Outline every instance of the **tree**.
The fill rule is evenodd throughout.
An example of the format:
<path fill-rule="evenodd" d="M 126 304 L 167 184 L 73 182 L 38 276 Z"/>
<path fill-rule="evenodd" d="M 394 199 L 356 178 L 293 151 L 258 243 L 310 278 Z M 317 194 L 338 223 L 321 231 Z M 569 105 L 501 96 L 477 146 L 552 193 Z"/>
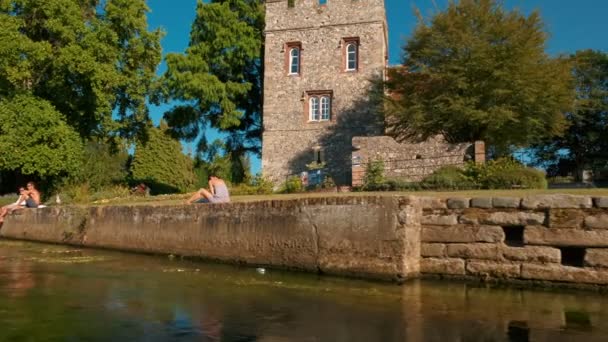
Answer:
<path fill-rule="evenodd" d="M 148 32 L 145 14 L 147 10 L 144 0 L 106 0 L 102 8 L 99 0 L 2 0 L 0 6 L 0 97 L 8 97 L 21 93 L 28 93 L 48 101 L 64 116 L 67 123 L 71 126 L 85 139 L 95 136 L 106 138 L 120 134 L 130 136 L 148 121 L 145 99 L 156 67 L 160 61 L 160 31 Z"/>
<path fill-rule="evenodd" d="M 538 158 L 544 163 L 551 175 L 564 175 L 568 173 L 573 173 L 579 181 L 584 168 L 595 170 L 607 169 L 608 163 L 608 54 L 599 51 L 585 50 L 576 52 L 571 58 L 573 62 L 573 67 L 572 71 L 575 79 L 576 99 L 574 109 L 565 115 L 570 126 L 562 136 L 554 137 L 536 146 L 535 150 Z"/>
<path fill-rule="evenodd" d="M 73 179 L 79 184 L 85 183 L 93 190 L 100 190 L 107 186 L 126 183 L 128 175 L 128 166 L 129 156 L 125 144 L 116 146 L 102 141 L 91 140 L 85 143 L 84 149 L 85 151 L 81 169 Z"/>
<path fill-rule="evenodd" d="M 150 127 L 147 133 L 148 137 L 147 141 L 137 143 L 131 166 L 132 179 L 136 182 L 143 182 L 151 188 L 154 193 L 185 192 L 192 189 L 195 182 L 195 176 L 193 172 L 193 162 L 191 158 L 183 154 L 180 142 L 172 138 L 168 133 L 168 128 L 164 122 L 161 122 L 160 128 Z"/>
<path fill-rule="evenodd" d="M 61 176 L 67 176 L 77 173 L 81 165 L 83 150 L 81 141 L 77 133 L 64 121 L 64 116 L 60 113 L 47 101 L 28 95 L 19 95 L 12 98 L 3 99 L 0 103 L 0 152 L 0 170 L 18 171 L 25 175 L 33 175 L 43 179 Z"/>
<path fill-rule="evenodd" d="M 527 146 L 548 136 L 558 135 L 566 128 L 565 112 L 571 108 L 573 96 L 568 60 L 561 58 L 550 59 L 544 50 L 547 37 L 539 13 L 535 11 L 527 17 L 516 11 L 506 11 L 497 0 L 462 0 L 458 2 L 451 1 L 445 10 L 438 13 L 428 21 L 421 17 L 413 35 L 403 48 L 403 67 L 392 70 L 387 87 L 392 94 L 386 107 L 388 129 L 400 139 L 422 140 L 441 133 L 451 142 L 468 142 L 482 139 L 498 155 L 509 153 L 510 148 Z"/>
<path fill-rule="evenodd" d="M 203 155 L 209 146 L 204 131 L 210 128 L 226 134 L 224 145 L 234 163 L 240 163 L 246 154 L 260 152 L 262 98 L 264 9 L 262 0 L 212 0 L 210 4 L 198 1 L 196 10 L 197 14 L 191 30 L 189 46 L 184 54 L 169 54 L 166 59 L 168 69 L 161 79 L 157 101 L 167 102 L 176 100 L 183 103 L 164 114 L 174 136 L 190 141 L 198 139 L 197 152 Z M 244 178 L 244 174 L 234 176 L 232 181 L 239 182 Z M 242 165 L 233 168 L 244 170 Z"/>

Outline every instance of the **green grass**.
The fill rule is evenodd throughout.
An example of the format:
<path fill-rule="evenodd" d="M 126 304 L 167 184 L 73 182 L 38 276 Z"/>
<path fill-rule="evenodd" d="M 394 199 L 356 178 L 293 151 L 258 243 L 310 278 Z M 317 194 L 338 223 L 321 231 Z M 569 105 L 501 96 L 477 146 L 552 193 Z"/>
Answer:
<path fill-rule="evenodd" d="M 596 196 L 608 196 L 608 188 L 597 189 L 561 189 L 539 190 L 479 190 L 457 191 L 422 191 L 400 192 L 361 192 L 339 193 L 306 193 L 284 194 L 260 195 L 232 196 L 232 202 L 246 202 L 272 200 L 287 200 L 303 198 L 333 197 L 356 196 L 402 196 L 406 195 L 421 196 L 430 196 L 442 198 L 457 197 L 523 197 L 532 195 L 547 194 L 563 194 Z M 191 194 L 179 194 L 177 195 L 165 195 L 145 197 L 132 196 L 123 198 L 116 198 L 107 200 L 95 201 L 92 205 L 173 205 L 182 204 L 189 198 Z"/>

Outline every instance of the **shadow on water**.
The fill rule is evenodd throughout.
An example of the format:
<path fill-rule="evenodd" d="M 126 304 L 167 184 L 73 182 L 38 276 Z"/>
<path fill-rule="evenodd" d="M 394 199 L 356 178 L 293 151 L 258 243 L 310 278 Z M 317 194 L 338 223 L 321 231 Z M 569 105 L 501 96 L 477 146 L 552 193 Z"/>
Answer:
<path fill-rule="evenodd" d="M 262 274 L 251 268 L 207 264 L 156 257 L 0 240 L 0 341 L 63 341 L 67 340 L 114 341 L 454 341 L 608 341 L 608 299 L 596 293 L 540 291 L 491 287 L 451 282 L 413 281 L 398 285 L 318 276 L 269 270 Z"/>

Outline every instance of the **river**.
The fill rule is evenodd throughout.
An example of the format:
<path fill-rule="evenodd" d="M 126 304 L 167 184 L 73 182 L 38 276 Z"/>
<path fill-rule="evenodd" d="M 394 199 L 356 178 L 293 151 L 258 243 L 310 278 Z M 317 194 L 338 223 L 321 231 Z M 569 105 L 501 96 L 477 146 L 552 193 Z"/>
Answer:
<path fill-rule="evenodd" d="M 350 341 L 608 341 L 608 297 L 592 292 L 529 290 L 453 282 L 413 281 L 400 285 L 181 260 L 165 256 L 151 256 L 4 240 L 0 240 L 0 341 Z"/>

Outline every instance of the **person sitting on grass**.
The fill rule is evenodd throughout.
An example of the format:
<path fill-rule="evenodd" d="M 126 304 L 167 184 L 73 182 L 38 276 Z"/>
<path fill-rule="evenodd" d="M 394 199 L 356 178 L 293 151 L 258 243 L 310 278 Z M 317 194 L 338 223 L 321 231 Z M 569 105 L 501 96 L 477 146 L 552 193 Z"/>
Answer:
<path fill-rule="evenodd" d="M 210 175 L 208 178 L 209 190 L 202 188 L 197 191 L 187 202 L 188 204 L 195 203 L 225 203 L 230 202 L 230 198 L 228 189 L 224 181 L 220 178 L 214 175 Z"/>
<path fill-rule="evenodd" d="M 27 198 L 26 191 L 24 187 L 20 187 L 19 190 L 19 197 L 16 202 L 12 203 L 13 204 L 6 205 L 1 208 L 0 209 L 0 223 L 2 223 L 5 217 L 10 213 L 15 210 L 20 209 L 25 207 Z"/>

